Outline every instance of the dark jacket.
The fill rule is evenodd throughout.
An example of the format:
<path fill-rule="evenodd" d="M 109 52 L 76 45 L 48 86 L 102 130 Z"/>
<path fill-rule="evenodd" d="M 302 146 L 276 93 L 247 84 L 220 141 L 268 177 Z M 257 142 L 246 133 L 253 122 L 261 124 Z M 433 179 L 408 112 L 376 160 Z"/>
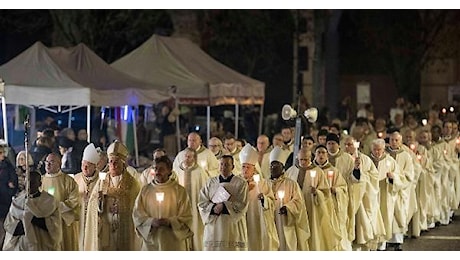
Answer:
<path fill-rule="evenodd" d="M 5 218 L 9 210 L 12 201 L 12 197 L 16 194 L 18 187 L 18 177 L 13 166 L 7 158 L 0 162 L 0 218 Z M 10 188 L 8 184 L 8 183 L 12 182 L 15 188 Z"/>

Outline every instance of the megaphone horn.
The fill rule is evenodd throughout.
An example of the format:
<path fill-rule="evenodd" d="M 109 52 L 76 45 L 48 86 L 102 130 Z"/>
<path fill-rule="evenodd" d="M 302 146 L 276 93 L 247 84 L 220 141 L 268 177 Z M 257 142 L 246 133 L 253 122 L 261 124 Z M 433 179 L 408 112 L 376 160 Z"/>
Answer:
<path fill-rule="evenodd" d="M 287 104 L 283 106 L 282 111 L 282 117 L 284 120 L 288 120 L 297 116 L 297 112 L 288 104 Z"/>
<path fill-rule="evenodd" d="M 318 112 L 317 108 L 312 107 L 312 108 L 307 109 L 304 113 L 304 115 L 310 123 L 312 123 L 316 122 L 318 116 Z"/>

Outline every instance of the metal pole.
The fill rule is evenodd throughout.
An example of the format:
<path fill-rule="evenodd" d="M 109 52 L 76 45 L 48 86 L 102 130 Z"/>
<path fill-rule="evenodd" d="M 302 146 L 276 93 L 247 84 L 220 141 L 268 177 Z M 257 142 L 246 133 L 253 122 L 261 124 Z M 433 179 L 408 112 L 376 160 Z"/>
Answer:
<path fill-rule="evenodd" d="M 70 108 L 68 116 L 68 128 L 71 128 L 72 122 L 71 124 L 72 118 L 72 106 L 70 106 Z"/>
<path fill-rule="evenodd" d="M 26 118 L 24 122 L 25 130 L 24 136 L 25 134 L 24 142 L 25 152 L 25 156 L 26 176 L 25 180 L 26 186 L 26 198 L 29 198 L 30 188 L 30 177 L 29 158 L 29 129 L 30 125 L 29 118 L 29 114 L 25 116 L 27 117 Z"/>
<path fill-rule="evenodd" d="M 91 105 L 88 105 L 87 108 L 87 139 L 88 143 L 90 142 L 90 138 L 91 134 L 90 129 L 91 131 L 91 125 L 89 124 L 91 124 L 90 120 L 91 116 Z"/>
<path fill-rule="evenodd" d="M 208 104 L 207 109 L 207 140 L 206 144 L 208 143 L 211 137 L 210 134 L 211 136 L 210 131 L 210 118 L 211 110 L 210 112 L 210 107 Z"/>
<path fill-rule="evenodd" d="M 239 121 L 239 104 L 237 104 L 239 103 L 235 104 L 235 139 L 238 139 L 238 135 Z"/>
<path fill-rule="evenodd" d="M 264 108 L 264 103 L 262 103 L 260 107 L 260 111 L 259 124 L 259 135 L 263 134 L 262 133 L 263 123 L 264 118 L 263 117 L 264 110 L 263 112 Z"/>
<path fill-rule="evenodd" d="M 176 119 L 176 135 L 177 141 L 176 139 L 177 145 L 177 152 L 178 154 L 181 150 L 180 129 L 180 119 L 179 103 L 177 98 L 174 94 L 175 103 L 175 107 L 176 111 L 179 111 L 179 112 Z M 167 120 L 166 118 L 165 120 Z"/>
<path fill-rule="evenodd" d="M 138 149 L 137 134 L 137 123 L 135 113 L 136 109 L 134 107 L 131 111 L 132 113 L 133 127 L 134 143 L 135 157 L 136 163 L 136 167 L 140 166 L 139 165 L 139 153 Z"/>
<path fill-rule="evenodd" d="M 4 139 L 7 145 L 8 143 L 9 145 L 8 136 L 8 132 L 7 117 L 6 104 L 5 97 L 3 96 L 1 97 L 2 107 L 3 125 L 4 135 Z"/>

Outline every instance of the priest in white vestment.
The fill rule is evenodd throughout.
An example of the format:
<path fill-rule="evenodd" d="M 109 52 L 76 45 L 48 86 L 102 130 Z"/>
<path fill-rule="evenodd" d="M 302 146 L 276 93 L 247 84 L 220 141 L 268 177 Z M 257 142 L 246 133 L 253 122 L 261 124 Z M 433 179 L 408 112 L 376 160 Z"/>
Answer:
<path fill-rule="evenodd" d="M 78 241 L 79 233 L 79 221 L 81 207 L 77 184 L 74 179 L 60 170 L 61 166 L 61 158 L 59 154 L 51 153 L 46 157 L 45 166 L 46 173 L 42 178 L 42 190 L 46 191 L 55 197 L 59 202 L 59 209 L 61 213 L 62 223 L 62 233 L 61 250 L 66 251 L 79 251 L 79 245 Z"/>
<path fill-rule="evenodd" d="M 186 190 L 191 202 L 192 208 L 192 224 L 191 228 L 194 234 L 191 242 L 192 244 L 192 249 L 195 251 L 203 251 L 203 244 L 204 224 L 201 218 L 198 207 L 199 198 L 199 194 L 201 189 L 206 183 L 209 177 L 202 167 L 197 163 L 197 152 L 190 148 L 185 148 L 184 161 L 180 164 L 179 168 L 176 173 L 177 180 L 179 184 L 183 186 Z"/>
<path fill-rule="evenodd" d="M 242 168 L 242 175 L 248 183 L 248 210 L 246 215 L 248 231 L 248 250 L 253 251 L 276 251 L 279 247 L 279 242 L 274 219 L 274 195 L 269 182 L 259 174 L 255 174 L 256 166 L 258 163 L 258 152 L 250 144 L 246 144 L 240 152 L 239 155 Z"/>
<path fill-rule="evenodd" d="M 310 226 L 311 235 L 309 239 L 309 250 L 314 251 L 327 251 L 338 250 L 340 247 L 341 234 L 332 228 L 331 217 L 334 214 L 330 188 L 330 181 L 333 179 L 328 179 L 326 173 L 319 167 L 311 162 L 312 152 L 309 148 L 302 147 L 297 154 L 297 163 L 290 167 L 285 173 L 286 177 L 296 181 L 301 189 L 305 203 Z"/>
<path fill-rule="evenodd" d="M 271 186 L 276 199 L 274 210 L 275 221 L 277 229 L 280 244 L 279 251 L 309 251 L 310 227 L 302 191 L 296 181 L 286 177 L 284 169 L 284 165 L 289 154 L 284 152 L 282 148 L 277 146 L 271 151 L 270 156 Z"/>
<path fill-rule="evenodd" d="M 190 238 L 194 235 L 191 229 L 192 221 L 192 214 L 190 201 L 186 189 L 170 177 L 172 173 L 172 161 L 166 156 L 155 159 L 152 167 L 154 172 L 154 178 L 152 182 L 143 186 L 136 199 L 133 211 L 133 219 L 136 232 L 142 239 L 142 243 L 141 250 L 150 251 L 187 251 L 192 250 L 191 242 Z"/>
<path fill-rule="evenodd" d="M 93 143 L 91 143 L 86 146 L 84 150 L 81 165 L 81 170 L 83 171 L 75 175 L 74 179 L 77 183 L 80 197 L 81 205 L 80 215 L 79 222 L 79 250 L 82 251 L 84 250 L 84 240 L 86 221 L 87 208 L 90 196 L 93 190 L 97 186 L 95 185 L 99 177 L 99 172 L 96 167 L 96 166 L 100 159 L 99 153 L 97 151 Z"/>
<path fill-rule="evenodd" d="M 26 190 L 22 191 L 13 201 L 5 220 L 4 226 L 6 234 L 2 251 L 57 251 L 61 250 L 62 232 L 62 222 L 59 207 L 59 201 L 45 191 L 40 191 L 39 188 L 41 185 L 41 175 L 37 172 L 30 172 L 30 194 L 26 194 Z"/>
<path fill-rule="evenodd" d="M 242 178 L 233 174 L 232 171 L 234 167 L 233 161 L 233 157 L 229 155 L 224 155 L 220 160 L 220 167 L 219 165 L 220 174 L 209 179 L 206 184 L 200 191 L 199 201 L 198 205 L 201 217 L 205 225 L 203 242 L 205 251 L 243 251 L 248 250 L 248 240 L 246 218 L 246 214 L 248 206 L 248 183 Z"/>

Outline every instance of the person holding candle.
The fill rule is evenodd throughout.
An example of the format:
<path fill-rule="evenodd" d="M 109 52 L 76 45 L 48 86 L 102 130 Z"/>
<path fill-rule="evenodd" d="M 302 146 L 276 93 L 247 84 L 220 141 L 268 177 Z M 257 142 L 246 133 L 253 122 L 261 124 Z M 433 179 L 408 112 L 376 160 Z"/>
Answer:
<path fill-rule="evenodd" d="M 248 183 L 248 210 L 246 215 L 248 231 L 248 250 L 253 251 L 274 251 L 279 249 L 279 241 L 276 229 L 274 217 L 274 200 L 275 198 L 269 182 L 260 176 L 260 174 L 255 174 L 255 169 L 258 162 L 258 152 L 250 144 L 246 144 L 240 152 L 240 160 L 242 167 L 242 175 Z"/>
<path fill-rule="evenodd" d="M 45 191 L 40 191 L 41 181 L 41 174 L 35 171 L 31 171 L 29 180 L 30 186 L 29 195 L 26 190 L 22 191 L 13 201 L 6 218 L 4 227 L 6 232 L 5 242 L 3 246 L 4 251 L 10 250 L 19 251 L 56 251 L 61 250 L 62 233 L 61 216 L 59 208 L 59 203 L 55 198 Z"/>
<path fill-rule="evenodd" d="M 415 191 L 416 178 L 413 161 L 409 153 L 402 148 L 402 135 L 397 131 L 394 132 L 389 135 L 389 146 L 386 147 L 386 152 L 397 161 L 397 163 L 400 169 L 402 187 L 398 191 L 395 207 L 395 221 L 393 227 L 393 237 L 389 242 L 394 246 L 395 250 L 402 250 L 402 245 L 404 241 L 404 235 L 408 230 L 408 225 L 411 218 L 417 207 L 416 202 L 417 201 Z"/>
<path fill-rule="evenodd" d="M 78 251 L 79 249 L 78 237 L 79 227 L 79 221 L 81 207 L 78 189 L 78 185 L 72 177 L 62 172 L 61 167 L 61 156 L 56 153 L 51 153 L 46 157 L 45 164 L 45 169 L 46 173 L 42 179 L 42 190 L 46 191 L 55 197 L 59 202 L 59 208 L 62 219 L 62 235 L 61 250 L 66 251 Z"/>
<path fill-rule="evenodd" d="M 77 182 L 81 202 L 81 206 L 79 222 L 79 249 L 84 251 L 84 246 L 83 244 L 85 232 L 85 225 L 87 210 L 88 202 L 91 194 L 94 188 L 98 186 L 95 185 L 99 177 L 99 172 L 96 167 L 96 166 L 99 161 L 100 157 L 93 143 L 91 143 L 84 148 L 81 164 L 81 172 L 75 175 L 74 180 Z"/>
<path fill-rule="evenodd" d="M 331 198 L 328 205 L 329 209 L 333 214 L 331 214 L 330 222 L 332 227 L 337 234 L 341 236 L 336 240 L 329 241 L 332 248 L 331 250 L 352 250 L 348 238 L 347 226 L 348 216 L 348 193 L 347 184 L 342 174 L 328 160 L 328 152 L 326 146 L 322 145 L 318 145 L 315 149 L 315 158 L 313 163 L 323 171 L 323 172 L 328 174 L 328 181 L 330 186 Z"/>
<path fill-rule="evenodd" d="M 406 129 L 402 134 L 403 145 L 400 147 L 409 153 L 412 159 L 414 167 L 414 179 L 412 184 L 413 188 L 411 192 L 411 200 L 417 199 L 412 203 L 416 206 L 408 217 L 413 216 L 409 219 L 407 236 L 416 238 L 420 236 L 422 230 L 428 230 L 426 210 L 428 201 L 426 192 L 428 191 L 426 184 L 427 183 L 426 168 L 422 164 L 422 155 L 426 154 L 426 150 L 423 146 L 419 145 L 416 139 L 416 132 L 411 129 Z"/>
<path fill-rule="evenodd" d="M 355 163 L 353 171 L 353 175 L 352 188 L 348 190 L 353 193 L 356 199 L 350 200 L 355 202 L 353 214 L 351 219 L 355 219 L 354 230 L 350 230 L 354 235 L 354 240 L 352 240 L 352 245 L 354 250 L 376 250 L 379 242 L 383 241 L 385 234 L 384 224 L 382 218 L 380 210 L 379 193 L 379 174 L 377 169 L 370 157 L 360 152 L 357 148 L 359 144 L 352 136 L 345 138 L 345 151 L 355 158 Z"/>
<path fill-rule="evenodd" d="M 372 146 L 370 157 L 378 171 L 378 176 L 380 197 L 379 204 L 385 231 L 385 236 L 382 241 L 378 244 L 378 250 L 382 251 L 387 249 L 387 242 L 392 238 L 393 232 L 393 226 L 395 215 L 395 202 L 397 198 L 398 190 L 402 188 L 402 184 L 400 178 L 400 169 L 395 159 L 385 152 L 385 141 L 382 139 L 376 139 L 372 142 Z"/>
<path fill-rule="evenodd" d="M 460 201 L 460 182 L 459 161 L 458 152 L 456 148 L 459 142 L 457 138 L 453 133 L 454 124 L 453 120 L 446 120 L 443 124 L 443 138 L 446 143 L 446 156 L 450 162 L 448 172 L 448 178 L 445 178 L 446 185 L 447 191 L 446 193 L 448 202 L 448 207 L 449 211 L 447 214 L 449 219 L 449 223 L 451 222 L 453 217 L 454 211 L 458 210 Z M 459 127 L 456 125 L 457 129 Z"/>
<path fill-rule="evenodd" d="M 328 160 L 338 171 L 343 177 L 347 183 L 348 211 L 346 231 L 347 238 L 343 240 L 344 246 L 348 250 L 352 250 L 351 243 L 355 238 L 355 215 L 357 210 L 357 206 L 360 202 L 362 193 L 359 188 L 360 184 L 359 179 L 359 171 L 353 171 L 357 163 L 359 164 L 359 158 L 354 157 L 340 149 L 340 143 L 339 136 L 330 132 L 326 138 L 326 145 L 328 152 Z"/>
<path fill-rule="evenodd" d="M 325 251 L 334 250 L 338 245 L 329 242 L 340 241 L 340 235 L 331 228 L 331 214 L 333 214 L 332 209 L 330 196 L 331 196 L 329 182 L 326 175 L 317 165 L 313 164 L 311 159 L 312 155 L 312 151 L 309 148 L 303 147 L 299 151 L 297 157 L 298 163 L 292 166 L 286 171 L 285 175 L 298 183 L 302 191 L 310 226 L 311 235 L 309 241 L 309 249 L 313 251 Z"/>
<path fill-rule="evenodd" d="M 422 155 L 421 163 L 425 172 L 426 178 L 425 192 L 427 200 L 426 208 L 427 220 L 427 228 L 430 229 L 435 228 L 436 224 L 435 223 L 439 221 L 440 217 L 439 204 L 436 196 L 435 189 L 435 185 L 437 177 L 441 173 L 435 170 L 435 164 L 438 168 L 442 161 L 441 156 L 437 149 L 433 149 L 431 138 L 431 134 L 429 129 L 423 129 L 417 136 L 417 140 L 421 147 L 423 146 L 426 152 Z"/>
<path fill-rule="evenodd" d="M 170 178 L 172 173 L 172 162 L 166 155 L 155 159 L 152 168 L 154 172 L 154 178 L 152 182 L 147 185 L 143 186 L 136 199 L 132 215 L 136 232 L 142 239 L 142 245 L 141 250 L 156 251 L 184 251 L 193 250 L 191 239 L 193 235 L 192 226 L 192 208 L 187 190 L 176 181 Z"/>
<path fill-rule="evenodd" d="M 284 152 L 281 148 L 277 146 L 270 152 L 270 158 L 271 186 L 274 194 L 277 196 L 274 209 L 275 221 L 276 226 L 280 243 L 279 250 L 282 251 L 305 251 L 309 250 L 310 226 L 304 200 L 300 187 L 296 181 L 286 177 L 284 169 L 288 154 Z"/>
<path fill-rule="evenodd" d="M 116 140 L 108 147 L 107 152 L 109 160 L 109 169 L 104 179 L 99 179 L 96 184 L 96 188 L 92 191 L 88 204 L 84 243 L 84 250 L 113 251 L 130 251 L 139 249 L 140 240 L 136 235 L 132 215 L 135 200 L 140 190 L 138 182 L 127 172 L 127 163 L 128 149 L 124 144 Z"/>
<path fill-rule="evenodd" d="M 220 160 L 220 164 L 219 168 L 220 172 L 220 176 L 211 177 L 200 191 L 198 206 L 202 220 L 205 225 L 203 242 L 205 251 L 244 251 L 248 250 L 248 239 L 246 218 L 246 214 L 248 206 L 248 185 L 245 179 L 231 173 L 234 167 L 232 155 L 224 155 Z"/>
<path fill-rule="evenodd" d="M 434 187 L 436 207 L 435 212 L 435 225 L 448 225 L 449 221 L 449 217 L 450 209 L 448 203 L 447 184 L 449 183 L 444 180 L 448 177 L 449 166 L 450 160 L 449 161 L 446 155 L 447 149 L 447 144 L 441 137 L 442 128 L 438 125 L 433 125 L 431 128 L 431 134 L 432 140 L 431 145 L 433 157 L 433 166 L 435 171 L 434 182 Z"/>
<path fill-rule="evenodd" d="M 206 183 L 206 181 L 210 178 L 201 166 L 197 164 L 197 155 L 196 151 L 190 148 L 185 148 L 185 160 L 181 164 L 178 171 L 176 174 L 178 183 L 183 186 L 186 190 L 189 197 L 192 205 L 194 205 L 192 208 L 192 214 L 193 218 L 192 229 L 193 233 L 194 233 L 192 241 L 192 247 L 194 251 L 199 251 L 203 250 L 203 243 L 204 225 L 201 219 L 198 209 L 197 205 L 199 200 L 199 194 L 201 189 Z"/>

